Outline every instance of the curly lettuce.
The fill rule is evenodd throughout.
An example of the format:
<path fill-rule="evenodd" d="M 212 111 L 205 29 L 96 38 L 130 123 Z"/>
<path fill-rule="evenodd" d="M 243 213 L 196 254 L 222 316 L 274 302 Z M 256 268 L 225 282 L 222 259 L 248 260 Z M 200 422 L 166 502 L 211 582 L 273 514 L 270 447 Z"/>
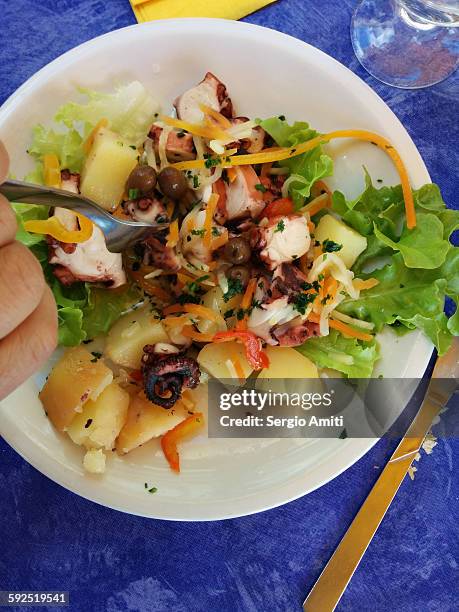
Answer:
<path fill-rule="evenodd" d="M 312 185 L 320 179 L 333 174 L 333 161 L 328 155 L 324 154 L 321 145 L 312 150 L 287 160 L 280 162 L 280 166 L 288 168 L 290 175 L 289 193 L 297 210 L 301 208 L 310 194 Z M 316 137 L 318 133 L 310 128 L 308 123 L 302 122 L 296 122 L 292 125 L 288 124 L 283 117 L 275 117 L 258 122 L 260 126 L 272 137 L 276 144 L 282 147 L 292 147 Z"/>

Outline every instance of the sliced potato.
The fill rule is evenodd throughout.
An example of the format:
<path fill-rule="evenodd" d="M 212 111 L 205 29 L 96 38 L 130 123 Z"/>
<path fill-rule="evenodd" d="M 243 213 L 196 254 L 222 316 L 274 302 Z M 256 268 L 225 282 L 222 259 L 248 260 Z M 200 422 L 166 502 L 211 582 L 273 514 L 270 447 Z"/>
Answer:
<path fill-rule="evenodd" d="M 58 430 L 63 431 L 69 426 L 88 400 L 95 400 L 113 380 L 113 373 L 100 359 L 95 361 L 93 355 L 83 347 L 75 347 L 67 350 L 51 372 L 39 396 L 46 412 L 52 423 Z"/>
<path fill-rule="evenodd" d="M 173 408 L 168 410 L 154 404 L 148 400 L 143 392 L 142 392 L 131 398 L 129 406 L 127 420 L 120 433 L 116 441 L 116 449 L 119 454 L 125 454 L 154 438 L 161 436 L 181 422 L 189 415 L 188 410 L 180 401 Z"/>
<path fill-rule="evenodd" d="M 116 383 L 112 382 L 99 396 L 95 401 L 88 400 L 83 408 L 83 412 L 76 416 L 67 430 L 68 436 L 77 444 L 90 448 L 112 450 L 114 446 L 114 442 L 126 421 L 129 403 L 129 394 Z"/>
<path fill-rule="evenodd" d="M 198 355 L 197 360 L 200 366 L 212 376 L 218 379 L 231 379 L 239 377 L 232 362 L 236 359 L 240 364 L 245 378 L 248 378 L 253 371 L 253 369 L 247 360 L 245 350 L 242 344 L 234 341 L 229 342 L 215 343 L 210 343 L 203 347 Z"/>
<path fill-rule="evenodd" d="M 146 344 L 154 344 L 160 342 L 171 342 L 162 324 L 151 310 L 151 306 L 148 305 L 128 313 L 121 317 L 110 330 L 107 339 L 105 350 L 105 355 L 117 364 L 126 367 L 136 369 L 140 367 L 143 348 Z"/>
<path fill-rule="evenodd" d="M 81 176 L 81 184 L 80 189 L 83 196 L 91 199 L 107 210 L 113 210 L 121 201 L 128 176 L 137 164 L 138 151 L 132 148 L 115 133 L 102 126 L 95 135 L 93 144 L 84 165 Z"/>
<path fill-rule="evenodd" d="M 318 371 L 316 365 L 306 357 L 291 347 L 267 346 L 265 350 L 270 361 L 269 367 L 261 370 L 258 379 L 278 378 L 287 379 L 285 378 L 296 379 L 318 378 Z"/>
<path fill-rule="evenodd" d="M 336 253 L 348 268 L 351 268 L 359 256 L 367 247 L 367 239 L 353 229 L 331 215 L 327 214 L 322 217 L 314 232 L 315 239 L 321 242 L 327 239 L 342 245 L 342 249 Z"/>

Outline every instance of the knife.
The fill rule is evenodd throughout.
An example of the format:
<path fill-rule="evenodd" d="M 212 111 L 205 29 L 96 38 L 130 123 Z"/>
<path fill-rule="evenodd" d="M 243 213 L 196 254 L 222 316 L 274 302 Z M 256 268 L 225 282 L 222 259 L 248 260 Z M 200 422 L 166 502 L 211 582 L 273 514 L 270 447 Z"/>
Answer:
<path fill-rule="evenodd" d="M 417 414 L 353 521 L 304 602 L 303 607 L 304 612 L 332 612 L 338 603 L 397 492 L 415 457 L 419 451 L 434 419 L 458 388 L 459 368 L 459 338 L 455 338 L 449 351 L 443 356 L 437 359 L 425 397 Z"/>

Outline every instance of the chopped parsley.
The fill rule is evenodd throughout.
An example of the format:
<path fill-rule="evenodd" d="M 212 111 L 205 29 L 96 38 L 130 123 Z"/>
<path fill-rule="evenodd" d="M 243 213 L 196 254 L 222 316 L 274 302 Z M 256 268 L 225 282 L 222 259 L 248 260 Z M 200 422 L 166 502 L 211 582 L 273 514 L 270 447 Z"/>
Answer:
<path fill-rule="evenodd" d="M 256 183 L 255 188 L 256 190 L 261 192 L 264 193 L 267 191 L 267 188 L 261 183 L 257 184 Z"/>
<path fill-rule="evenodd" d="M 200 229 L 195 229 L 191 230 L 191 234 L 203 237 L 205 235 L 206 231 L 206 229 L 204 228 Z"/>
<path fill-rule="evenodd" d="M 134 145 L 129 145 L 129 147 L 133 150 L 137 150 L 137 147 Z"/>
<path fill-rule="evenodd" d="M 277 118 L 281 121 L 285 121 L 286 119 L 285 115 L 281 115 Z"/>
<path fill-rule="evenodd" d="M 91 352 L 92 356 L 93 354 L 93 359 L 91 359 L 91 363 L 95 363 L 102 357 L 102 353 L 93 351 L 95 352 Z"/>
<path fill-rule="evenodd" d="M 242 283 L 240 279 L 228 278 L 228 290 L 223 294 L 223 298 L 225 302 L 227 302 L 236 295 L 244 293 L 244 288 Z"/>
<path fill-rule="evenodd" d="M 205 155 L 204 153 L 205 163 L 205 167 L 209 169 L 213 167 L 217 166 L 221 164 L 221 158 L 217 156 L 218 157 L 212 157 L 210 154 L 206 153 Z"/>
<path fill-rule="evenodd" d="M 273 233 L 282 232 L 285 230 L 285 224 L 283 219 L 281 219 L 278 223 Z"/>
<path fill-rule="evenodd" d="M 244 309 L 241 308 L 240 307 L 236 313 L 236 317 L 238 321 L 240 321 L 244 319 L 245 313 Z"/>
<path fill-rule="evenodd" d="M 230 309 L 224 313 L 224 318 L 225 320 L 232 317 L 234 314 L 234 309 Z"/>
<path fill-rule="evenodd" d="M 325 239 L 322 244 L 323 249 L 325 253 L 329 253 L 336 252 L 340 251 L 342 249 L 342 245 L 328 239 Z"/>
<path fill-rule="evenodd" d="M 318 277 L 318 281 L 321 282 L 323 281 L 325 277 L 324 274 L 319 274 Z"/>
<path fill-rule="evenodd" d="M 197 175 L 193 175 L 193 188 L 196 189 L 198 188 L 200 183 L 199 182 L 199 177 Z"/>
<path fill-rule="evenodd" d="M 145 482 L 144 484 L 144 488 L 146 489 L 148 493 L 153 494 L 157 492 L 158 490 L 158 488 L 153 486 L 154 487 L 149 487 L 148 483 Z"/>
<path fill-rule="evenodd" d="M 84 429 L 88 429 L 91 425 L 93 421 L 93 419 L 89 418 L 86 423 L 84 427 L 86 428 Z"/>
<path fill-rule="evenodd" d="M 294 298 L 292 303 L 295 310 L 297 310 L 300 314 L 304 315 L 308 306 L 314 301 L 317 296 L 317 293 L 298 293 Z"/>
<path fill-rule="evenodd" d="M 220 230 L 216 227 L 212 227 L 212 236 L 215 237 L 219 237 L 220 235 Z"/>
<path fill-rule="evenodd" d="M 205 275 L 198 278 L 194 281 L 187 283 L 187 287 L 189 292 L 191 295 L 195 295 L 200 289 L 199 283 L 200 283 L 209 278 L 209 275 Z"/>
<path fill-rule="evenodd" d="M 134 200 L 138 198 L 139 196 L 139 189 L 129 189 L 128 193 L 128 197 L 130 200 Z"/>

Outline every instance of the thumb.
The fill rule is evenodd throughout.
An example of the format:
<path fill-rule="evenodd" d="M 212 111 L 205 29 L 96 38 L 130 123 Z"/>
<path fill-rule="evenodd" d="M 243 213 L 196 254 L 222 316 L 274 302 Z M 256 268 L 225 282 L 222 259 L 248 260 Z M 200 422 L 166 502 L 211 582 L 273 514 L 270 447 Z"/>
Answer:
<path fill-rule="evenodd" d="M 6 149 L 2 141 L 0 141 L 0 184 L 6 179 L 8 175 L 9 165 L 9 157 Z"/>

